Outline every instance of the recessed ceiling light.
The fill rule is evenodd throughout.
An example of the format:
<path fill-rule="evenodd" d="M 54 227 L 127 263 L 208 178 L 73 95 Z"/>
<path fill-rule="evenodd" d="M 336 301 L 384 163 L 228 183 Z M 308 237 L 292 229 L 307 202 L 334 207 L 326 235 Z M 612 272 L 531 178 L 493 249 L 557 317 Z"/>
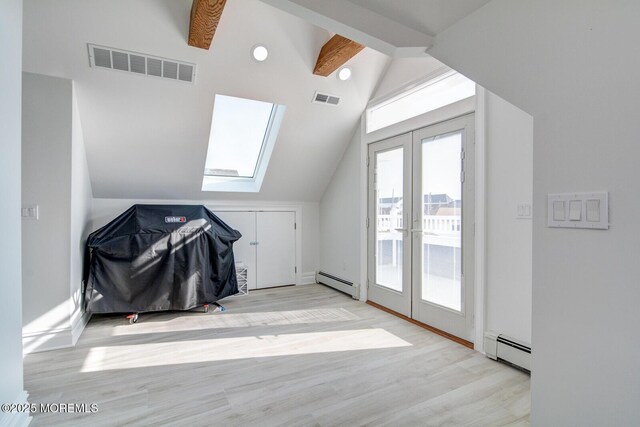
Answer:
<path fill-rule="evenodd" d="M 341 68 L 338 73 L 338 78 L 343 81 L 344 81 L 348 80 L 351 76 L 352 72 L 350 68 L 346 67 Z"/>
<path fill-rule="evenodd" d="M 259 62 L 264 62 L 267 58 L 269 53 L 267 48 L 263 45 L 262 44 L 258 44 L 253 47 L 251 52 L 252 54 L 253 59 Z"/>

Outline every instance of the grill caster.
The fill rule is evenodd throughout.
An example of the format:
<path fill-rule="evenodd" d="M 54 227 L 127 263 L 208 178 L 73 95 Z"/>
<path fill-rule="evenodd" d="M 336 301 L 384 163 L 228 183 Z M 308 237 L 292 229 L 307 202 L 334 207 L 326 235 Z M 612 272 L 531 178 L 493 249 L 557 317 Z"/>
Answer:
<path fill-rule="evenodd" d="M 137 322 L 139 317 L 139 315 L 138 313 L 134 313 L 127 316 L 125 317 L 129 320 L 129 324 L 133 324 Z"/>

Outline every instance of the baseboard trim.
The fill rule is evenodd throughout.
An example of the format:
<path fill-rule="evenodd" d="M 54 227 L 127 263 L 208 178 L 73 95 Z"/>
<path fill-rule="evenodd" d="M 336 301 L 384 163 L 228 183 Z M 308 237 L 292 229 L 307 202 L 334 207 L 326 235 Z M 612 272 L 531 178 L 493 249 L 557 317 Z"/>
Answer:
<path fill-rule="evenodd" d="M 4 412 L 0 413 L 0 425 L 10 427 L 25 427 L 29 425 L 31 421 L 32 417 L 30 416 L 28 411 L 14 411 L 12 412 Z M 28 394 L 26 391 L 22 391 L 17 398 L 14 403 L 18 405 L 24 405 L 28 404 Z M 8 403 L 7 401 L 2 403 Z"/>
<path fill-rule="evenodd" d="M 313 272 L 304 272 L 302 275 L 301 281 L 302 285 L 313 284 L 317 283 L 316 282 L 316 273 L 312 271 Z"/>
<path fill-rule="evenodd" d="M 441 330 L 418 321 L 401 314 L 381 305 L 368 300 L 365 302 L 369 305 L 393 315 L 427 330 L 471 349 L 474 349 L 474 344 L 471 342 L 458 337 Z"/>
<path fill-rule="evenodd" d="M 73 343 L 72 330 L 70 326 L 65 328 L 58 328 L 50 330 L 23 333 L 23 354 L 27 354 L 58 349 L 72 347 Z"/>
<path fill-rule="evenodd" d="M 72 326 L 71 330 L 72 336 L 72 346 L 75 346 L 77 342 L 89 321 L 91 317 L 91 313 L 84 312 L 78 317 L 76 321 Z"/>
<path fill-rule="evenodd" d="M 91 313 L 76 313 L 70 317 L 74 320 L 71 326 L 56 328 L 47 330 L 23 332 L 22 336 L 23 340 L 23 354 L 27 354 L 72 347 L 75 346 L 91 317 Z"/>

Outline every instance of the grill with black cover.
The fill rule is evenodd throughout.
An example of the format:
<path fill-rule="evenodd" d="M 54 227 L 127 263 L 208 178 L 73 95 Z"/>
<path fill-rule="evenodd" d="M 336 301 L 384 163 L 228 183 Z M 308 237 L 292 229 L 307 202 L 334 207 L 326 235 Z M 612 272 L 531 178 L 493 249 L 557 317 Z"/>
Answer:
<path fill-rule="evenodd" d="M 186 310 L 214 302 L 238 292 L 233 249 L 233 243 L 241 237 L 241 233 L 231 228 L 203 205 L 150 205 L 136 204 L 103 227 L 89 235 L 86 246 L 85 265 L 85 308 L 92 313 L 131 313 L 173 310 Z"/>

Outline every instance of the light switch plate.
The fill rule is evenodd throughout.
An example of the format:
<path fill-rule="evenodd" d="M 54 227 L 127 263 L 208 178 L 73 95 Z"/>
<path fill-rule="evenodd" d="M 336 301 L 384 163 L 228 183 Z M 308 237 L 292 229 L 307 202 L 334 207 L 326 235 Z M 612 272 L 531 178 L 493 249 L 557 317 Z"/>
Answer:
<path fill-rule="evenodd" d="M 29 205 L 21 208 L 21 215 L 22 219 L 27 220 L 38 220 L 39 218 L 39 206 L 37 205 Z"/>
<path fill-rule="evenodd" d="M 608 192 L 593 192 L 591 193 L 576 193 L 548 194 L 547 223 L 548 227 L 563 228 L 609 229 L 608 208 Z"/>
<path fill-rule="evenodd" d="M 519 219 L 531 219 L 532 217 L 532 208 L 530 203 L 518 203 L 517 205 L 516 218 Z"/>

